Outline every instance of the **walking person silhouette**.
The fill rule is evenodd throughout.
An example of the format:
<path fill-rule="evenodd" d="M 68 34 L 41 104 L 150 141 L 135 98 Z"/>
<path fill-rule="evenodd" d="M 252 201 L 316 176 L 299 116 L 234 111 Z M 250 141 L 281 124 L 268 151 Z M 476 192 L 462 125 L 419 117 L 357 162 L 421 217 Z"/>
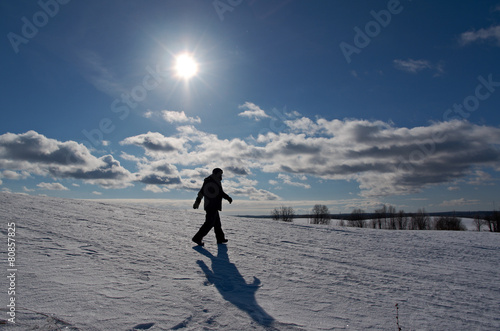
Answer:
<path fill-rule="evenodd" d="M 211 175 L 204 179 L 204 182 L 202 187 L 198 193 L 196 200 L 192 207 L 197 210 L 203 197 L 204 201 L 204 209 L 206 212 L 205 221 L 193 238 L 191 240 L 200 246 L 204 246 L 203 239 L 213 227 L 218 245 L 219 244 L 224 244 L 228 242 L 222 229 L 219 213 L 222 209 L 222 199 L 227 199 L 231 205 L 232 201 L 232 198 L 224 192 L 221 184 L 223 171 L 219 168 L 214 168 Z"/>

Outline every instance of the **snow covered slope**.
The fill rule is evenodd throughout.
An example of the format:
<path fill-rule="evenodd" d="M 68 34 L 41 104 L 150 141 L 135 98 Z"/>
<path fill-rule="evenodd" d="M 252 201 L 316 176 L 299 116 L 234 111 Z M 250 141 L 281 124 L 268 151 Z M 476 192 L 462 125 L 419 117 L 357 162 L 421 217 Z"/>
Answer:
<path fill-rule="evenodd" d="M 500 330 L 500 235 L 484 232 L 391 231 L 291 224 L 268 220 L 221 217 L 229 242 L 227 246 L 216 244 L 213 232 L 207 236 L 205 249 L 194 249 L 190 239 L 203 221 L 203 213 L 187 211 L 171 211 L 105 203 L 0 193 L 1 244 L 0 319 L 7 320 L 8 289 L 7 238 L 8 222 L 16 224 L 16 323 L 7 329 L 126 330 L 327 330 L 335 329 L 371 330 L 397 330 L 396 303 L 399 307 L 399 324 L 402 330 Z"/>

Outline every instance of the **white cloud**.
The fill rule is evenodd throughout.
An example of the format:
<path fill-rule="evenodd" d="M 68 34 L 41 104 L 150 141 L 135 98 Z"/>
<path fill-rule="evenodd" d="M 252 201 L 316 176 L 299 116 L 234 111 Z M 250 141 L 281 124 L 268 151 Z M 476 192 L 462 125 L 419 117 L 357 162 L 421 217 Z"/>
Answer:
<path fill-rule="evenodd" d="M 161 187 L 157 185 L 153 185 L 149 184 L 142 190 L 145 191 L 149 191 L 155 193 L 162 193 L 171 191 L 169 189 L 165 187 Z"/>
<path fill-rule="evenodd" d="M 231 195 L 247 196 L 250 200 L 261 201 L 273 201 L 280 200 L 279 196 L 273 193 L 266 190 L 256 188 L 252 186 L 234 186 L 236 187 L 224 186 L 224 190 L 231 193 Z"/>
<path fill-rule="evenodd" d="M 468 31 L 461 34 L 459 39 L 460 43 L 464 46 L 472 43 L 486 41 L 490 40 L 496 42 L 497 45 L 500 46 L 500 25 L 495 26 L 491 26 L 490 28 L 477 30 Z"/>
<path fill-rule="evenodd" d="M 285 111 L 285 115 L 289 117 L 293 117 L 297 118 L 301 116 L 301 114 L 297 111 L 295 110 L 290 112 L 286 112 L 286 106 L 284 110 Z"/>
<path fill-rule="evenodd" d="M 306 189 L 310 189 L 311 187 L 309 184 L 297 182 L 292 181 L 292 180 L 291 176 L 284 174 L 279 174 L 277 179 L 281 179 L 284 184 L 292 186 L 301 187 Z"/>
<path fill-rule="evenodd" d="M 47 183 L 44 182 L 37 184 L 37 187 L 47 190 L 69 190 L 68 188 L 59 183 Z"/>
<path fill-rule="evenodd" d="M 301 117 L 303 118 L 293 120 L 289 120 L 285 121 L 285 123 L 288 127 L 294 131 L 301 132 L 308 132 L 311 134 L 313 134 L 318 131 L 319 127 L 319 125 L 309 118 L 305 117 Z"/>
<path fill-rule="evenodd" d="M 0 136 L 0 168 L 12 171 L 19 171 L 23 178 L 32 174 L 60 178 L 71 178 L 83 180 L 88 183 L 99 185 L 106 188 L 119 188 L 131 185 L 132 176 L 129 171 L 122 167 L 119 162 L 110 155 L 106 155 L 99 158 L 93 156 L 85 146 L 72 141 L 61 142 L 44 136 L 34 131 L 29 131 L 22 134 L 7 133 Z"/>
<path fill-rule="evenodd" d="M 491 175 L 481 170 L 475 170 L 473 177 L 469 179 L 467 183 L 471 185 L 493 185 L 493 180 Z"/>
<path fill-rule="evenodd" d="M 136 174 L 137 180 L 149 186 L 166 185 L 175 185 L 181 184 L 181 179 L 178 171 L 176 167 L 165 160 L 159 160 L 146 163 L 138 163 L 139 173 Z"/>
<path fill-rule="evenodd" d="M 429 61 L 425 60 L 415 60 L 411 59 L 405 60 L 397 59 L 393 61 L 393 62 L 396 69 L 410 73 L 415 74 L 427 69 L 431 70 L 435 72 L 434 76 L 441 76 L 444 72 L 444 68 L 443 63 L 434 64 Z"/>
<path fill-rule="evenodd" d="M 172 111 L 168 110 L 156 111 L 148 110 L 142 115 L 146 118 L 161 119 L 171 124 L 176 123 L 201 123 L 201 119 L 198 116 L 194 117 L 190 117 L 186 115 L 184 111 Z"/>
<path fill-rule="evenodd" d="M 101 194 L 102 196 L 102 192 L 94 191 L 93 190 L 92 194 L 100 196 Z"/>
<path fill-rule="evenodd" d="M 425 69 L 428 69 L 433 68 L 432 67 L 429 61 L 423 60 L 415 60 L 411 59 L 405 60 L 397 59 L 393 61 L 396 68 L 400 70 L 412 73 L 416 73 Z"/>
<path fill-rule="evenodd" d="M 147 158 L 146 157 L 142 157 L 140 158 L 134 155 L 132 155 L 127 153 L 123 152 L 120 154 L 120 158 L 121 158 L 128 161 L 139 162 L 146 162 L 147 160 Z M 121 145 L 125 144 L 122 142 L 120 142 Z"/>
<path fill-rule="evenodd" d="M 162 112 L 161 110 L 161 115 L 164 120 L 170 123 L 201 123 L 201 119 L 198 117 L 188 117 L 185 113 L 184 111 L 179 112 L 173 111 L 163 110 Z"/>
<path fill-rule="evenodd" d="M 184 144 L 187 140 L 180 138 L 166 137 L 160 133 L 156 132 L 148 132 L 148 133 L 126 138 L 119 144 L 124 145 L 134 145 L 143 147 L 150 155 L 155 155 L 153 154 L 159 153 L 178 152 L 184 150 Z"/>
<path fill-rule="evenodd" d="M 6 170 L 2 172 L 4 173 L 0 173 L 0 177 L 1 177 L 13 180 L 24 179 L 28 177 L 29 177 L 29 173 L 25 171 L 17 172 L 9 170 Z"/>
<path fill-rule="evenodd" d="M 266 114 L 266 112 L 260 108 L 260 107 L 255 104 L 251 102 L 245 102 L 244 104 L 239 106 L 238 108 L 241 109 L 247 109 L 237 115 L 239 116 L 251 118 L 252 118 L 257 121 L 258 121 L 263 118 L 270 118 L 270 116 Z"/>

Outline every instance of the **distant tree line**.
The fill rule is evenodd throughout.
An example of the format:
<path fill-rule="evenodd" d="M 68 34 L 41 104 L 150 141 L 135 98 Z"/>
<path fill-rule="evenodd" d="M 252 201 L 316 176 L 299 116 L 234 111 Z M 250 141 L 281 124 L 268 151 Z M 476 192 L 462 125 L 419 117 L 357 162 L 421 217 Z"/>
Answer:
<path fill-rule="evenodd" d="M 402 210 L 396 211 L 395 207 L 383 205 L 380 209 L 376 209 L 375 212 L 369 220 L 367 219 L 363 210 L 359 209 L 354 209 L 349 218 L 347 219 L 348 225 L 355 227 L 370 227 L 376 229 L 403 230 L 452 230 L 461 231 L 466 229 L 460 218 L 453 216 L 441 216 L 432 220 L 430 216 L 426 213 L 425 209 L 420 209 L 415 213 L 407 214 Z"/>
<path fill-rule="evenodd" d="M 329 224 L 331 217 L 328 207 L 324 205 L 317 204 L 313 207 L 312 212 L 310 216 L 310 222 L 313 224 Z M 287 222 L 291 222 L 295 216 L 294 208 L 290 207 L 281 206 L 281 207 L 272 209 L 271 215 L 272 219 L 277 220 L 281 220 Z"/>
<path fill-rule="evenodd" d="M 396 207 L 384 205 L 381 208 L 377 209 L 371 214 L 367 214 L 364 210 L 357 208 L 352 211 L 350 215 L 340 220 L 339 225 L 365 228 L 399 230 L 437 230 L 460 231 L 466 230 L 461 218 L 451 215 L 444 215 L 432 218 L 424 209 L 420 209 L 415 213 L 407 213 L 403 210 L 396 211 Z M 500 212 L 496 211 L 487 215 L 478 215 L 474 217 L 474 222 L 477 231 L 481 231 L 482 226 L 487 226 L 490 232 L 500 232 Z M 324 205 L 317 204 L 313 207 L 309 218 L 311 224 L 330 224 L 331 216 L 328 207 Z M 287 207 L 283 206 L 272 210 L 271 215 L 274 220 L 280 220 L 291 223 L 296 216 L 292 207 Z"/>

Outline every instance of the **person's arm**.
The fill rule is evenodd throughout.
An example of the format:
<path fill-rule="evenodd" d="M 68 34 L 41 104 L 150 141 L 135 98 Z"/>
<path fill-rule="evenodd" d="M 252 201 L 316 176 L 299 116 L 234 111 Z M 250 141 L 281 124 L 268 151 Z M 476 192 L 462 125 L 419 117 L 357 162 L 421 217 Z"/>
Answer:
<path fill-rule="evenodd" d="M 230 205 L 232 202 L 232 198 L 228 195 L 222 190 L 222 197 L 228 201 L 229 201 Z"/>
<path fill-rule="evenodd" d="M 197 197 L 194 204 L 193 203 L 193 208 L 196 209 L 198 209 L 200 204 L 203 197 L 203 186 L 198 193 Z"/>

